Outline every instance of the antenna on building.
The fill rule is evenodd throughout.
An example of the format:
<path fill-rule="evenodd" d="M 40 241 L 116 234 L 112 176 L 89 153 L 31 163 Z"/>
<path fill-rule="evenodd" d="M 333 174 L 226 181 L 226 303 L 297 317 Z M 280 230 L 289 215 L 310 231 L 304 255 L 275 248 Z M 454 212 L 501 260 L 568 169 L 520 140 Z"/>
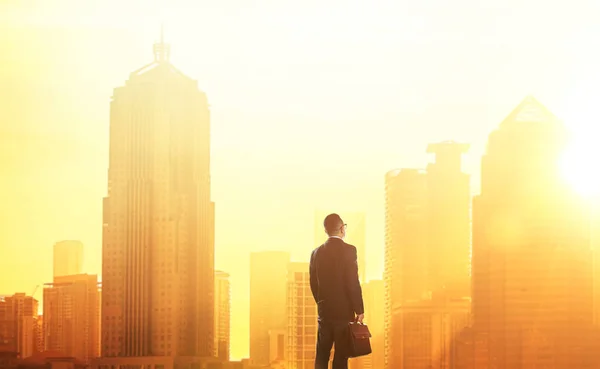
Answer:
<path fill-rule="evenodd" d="M 170 53 L 170 45 L 164 42 L 164 24 L 161 24 L 160 35 L 160 39 L 159 43 L 155 43 L 153 48 L 154 52 L 154 56 L 155 62 L 161 63 L 169 61 Z"/>

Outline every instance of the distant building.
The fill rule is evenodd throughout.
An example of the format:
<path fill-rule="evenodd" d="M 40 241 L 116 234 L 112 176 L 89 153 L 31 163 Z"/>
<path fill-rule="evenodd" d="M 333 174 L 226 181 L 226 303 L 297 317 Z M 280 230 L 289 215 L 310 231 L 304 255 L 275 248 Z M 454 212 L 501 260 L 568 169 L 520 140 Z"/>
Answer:
<path fill-rule="evenodd" d="M 34 355 L 25 359 L 19 360 L 17 365 L 17 369 L 85 369 L 88 365 L 72 357 L 69 357 L 59 352 L 45 351 Z"/>
<path fill-rule="evenodd" d="M 597 347 L 592 346 L 596 341 L 593 329 L 593 282 L 589 203 L 570 188 L 559 170 L 558 161 L 567 143 L 566 127 L 560 121 L 533 97 L 527 97 L 501 122 L 498 128 L 490 134 L 486 152 L 482 158 L 481 181 L 481 194 L 473 199 L 473 332 L 472 337 L 485 345 L 473 353 L 471 362 L 480 361 L 476 368 L 512 369 L 517 368 L 590 369 L 599 367 Z M 485 355 L 486 362 L 480 363 L 481 355 Z"/>
<path fill-rule="evenodd" d="M 436 368 L 459 369 L 456 365 L 457 361 L 457 350 L 456 341 L 465 327 L 470 324 L 470 302 L 469 298 L 459 299 L 448 299 L 444 296 L 431 298 L 418 301 L 408 301 L 391 313 L 400 323 L 398 327 L 400 331 L 397 349 L 399 351 L 400 363 L 399 368 Z"/>
<path fill-rule="evenodd" d="M 419 301 L 428 296 L 442 294 L 451 299 L 462 299 L 470 296 L 471 225 L 470 220 L 470 177 L 461 170 L 461 156 L 468 151 L 469 145 L 448 141 L 428 145 L 427 152 L 435 154 L 435 162 L 429 164 L 426 170 L 404 169 L 391 171 L 386 176 L 386 203 L 385 288 L 386 324 L 385 335 L 386 369 L 413 368 L 402 366 L 404 351 L 401 342 L 410 341 L 412 332 L 401 330 L 402 318 L 394 314 L 408 301 Z"/>
<path fill-rule="evenodd" d="M 21 358 L 27 358 L 37 352 L 39 348 L 38 343 L 37 329 L 38 325 L 37 321 L 38 317 L 38 301 L 31 296 L 27 296 L 23 293 L 14 294 L 16 295 L 0 297 L 0 351 L 7 352 L 14 352 Z"/>
<path fill-rule="evenodd" d="M 83 244 L 79 241 L 67 240 L 65 241 L 61 241 L 54 244 L 53 256 L 54 260 L 54 268 L 53 273 L 54 277 L 81 274 L 82 272 L 83 258 Z"/>
<path fill-rule="evenodd" d="M 230 287 L 229 274 L 221 271 L 216 271 L 215 274 L 215 357 L 228 361 L 230 354 Z"/>
<path fill-rule="evenodd" d="M 44 290 L 44 328 L 46 349 L 51 351 L 60 352 L 69 357 L 73 357 L 82 362 L 87 363 L 100 355 L 100 347 L 99 302 L 100 294 L 98 286 L 98 279 L 96 275 L 80 274 L 55 277 L 53 283 L 46 284 Z"/>
<path fill-rule="evenodd" d="M 359 278 L 362 284 L 366 281 L 366 217 L 365 213 L 359 212 L 353 212 L 337 211 L 333 210 L 329 211 L 324 211 L 320 210 L 315 212 L 315 216 L 314 235 L 315 235 L 314 248 L 318 247 L 327 240 L 327 236 L 325 232 L 323 223 L 326 216 L 332 213 L 337 213 L 347 225 L 345 242 L 351 244 L 357 248 L 357 255 Z"/>
<path fill-rule="evenodd" d="M 210 112 L 206 94 L 198 89 L 197 82 L 180 72 L 169 61 L 170 47 L 162 41 L 154 45 L 154 61 L 131 73 L 124 86 L 115 88 L 110 105 L 108 192 L 103 204 L 102 279 L 102 356 L 107 357 L 136 357 L 141 366 L 148 357 L 161 356 L 211 357 L 214 353 L 214 205 L 211 200 L 210 185 Z"/>
<path fill-rule="evenodd" d="M 318 324 L 317 308 L 310 288 L 309 263 L 293 262 L 289 264 L 287 283 L 287 293 L 288 321 L 286 359 L 288 364 L 288 369 L 313 369 L 316 350 L 316 341 Z"/>
<path fill-rule="evenodd" d="M 286 301 L 288 266 L 290 259 L 290 254 L 286 252 L 274 251 L 250 253 L 250 333 L 249 337 L 250 347 L 250 359 L 253 364 L 260 365 L 268 365 L 277 353 L 272 351 L 272 341 L 271 332 L 278 331 L 286 331 L 288 323 L 286 318 L 287 310 L 287 299 Z"/>

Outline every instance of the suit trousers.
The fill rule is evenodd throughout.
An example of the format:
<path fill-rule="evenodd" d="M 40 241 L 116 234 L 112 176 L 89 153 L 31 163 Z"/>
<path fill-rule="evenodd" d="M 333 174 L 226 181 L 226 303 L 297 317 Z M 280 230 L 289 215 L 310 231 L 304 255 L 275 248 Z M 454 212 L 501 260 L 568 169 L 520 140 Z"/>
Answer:
<path fill-rule="evenodd" d="M 335 343 L 335 351 L 332 365 L 332 369 L 348 369 L 348 347 L 349 343 L 348 330 L 348 321 L 328 321 L 319 319 L 318 326 L 315 365 L 315 369 L 328 369 L 328 364 L 331 354 L 331 350 Z"/>

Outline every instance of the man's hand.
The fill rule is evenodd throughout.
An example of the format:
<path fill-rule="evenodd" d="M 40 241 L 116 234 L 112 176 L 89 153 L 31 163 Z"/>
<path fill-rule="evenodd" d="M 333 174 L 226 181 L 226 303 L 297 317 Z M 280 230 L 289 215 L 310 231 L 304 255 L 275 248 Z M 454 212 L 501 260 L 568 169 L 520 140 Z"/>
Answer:
<path fill-rule="evenodd" d="M 362 314 L 360 314 L 356 316 L 356 322 L 361 323 L 362 325 L 364 318 L 364 313 Z"/>

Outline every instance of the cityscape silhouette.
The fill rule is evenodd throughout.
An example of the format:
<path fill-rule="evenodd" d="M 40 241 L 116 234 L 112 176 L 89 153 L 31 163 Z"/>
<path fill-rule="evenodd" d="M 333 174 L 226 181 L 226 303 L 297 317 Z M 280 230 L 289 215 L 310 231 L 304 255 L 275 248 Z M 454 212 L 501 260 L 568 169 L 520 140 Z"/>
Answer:
<path fill-rule="evenodd" d="M 93 3 L 64 0 L 53 2 L 0 2 L 0 341 L 0 369 L 314 369 L 320 314 L 311 288 L 310 253 L 329 238 L 323 226 L 327 214 L 338 213 L 345 223 L 344 241 L 355 246 L 366 323 L 371 333 L 372 354 L 349 359 L 350 369 L 599 369 L 600 365 L 600 170 L 596 162 L 600 155 L 596 84 L 600 82 L 597 32 L 598 5 L 584 0 L 559 5 L 492 1 L 485 5 L 463 0 L 452 3 L 315 2 L 185 1 L 146 3 L 136 0 Z"/>

